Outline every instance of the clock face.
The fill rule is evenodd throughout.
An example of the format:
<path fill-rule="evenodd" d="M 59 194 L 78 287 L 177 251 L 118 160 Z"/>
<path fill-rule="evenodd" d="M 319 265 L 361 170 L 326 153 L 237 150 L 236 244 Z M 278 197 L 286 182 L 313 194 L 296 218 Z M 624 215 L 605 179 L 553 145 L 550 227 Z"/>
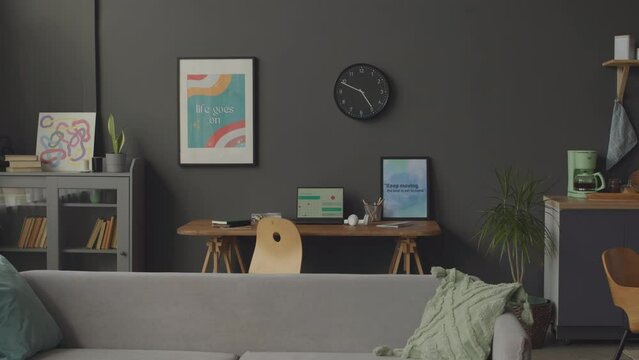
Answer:
<path fill-rule="evenodd" d="M 352 118 L 359 119 L 369 119 L 381 112 L 386 107 L 389 96 L 389 85 L 386 76 L 378 69 L 371 65 L 365 64 L 356 64 L 350 66 L 340 74 L 335 84 L 334 95 L 338 108 L 346 115 Z"/>

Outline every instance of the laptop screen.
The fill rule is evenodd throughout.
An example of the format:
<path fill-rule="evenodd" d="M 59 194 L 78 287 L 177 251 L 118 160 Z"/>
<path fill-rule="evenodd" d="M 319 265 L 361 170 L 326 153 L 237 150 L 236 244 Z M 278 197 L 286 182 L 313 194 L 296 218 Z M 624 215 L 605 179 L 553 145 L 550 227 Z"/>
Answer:
<path fill-rule="evenodd" d="M 297 188 L 297 219 L 332 219 L 343 218 L 343 188 Z"/>

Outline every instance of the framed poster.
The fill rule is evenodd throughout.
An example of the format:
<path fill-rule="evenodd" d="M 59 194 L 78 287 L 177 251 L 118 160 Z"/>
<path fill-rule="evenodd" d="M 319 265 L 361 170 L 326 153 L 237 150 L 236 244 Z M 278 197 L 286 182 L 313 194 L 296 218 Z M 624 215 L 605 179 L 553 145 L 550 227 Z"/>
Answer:
<path fill-rule="evenodd" d="M 91 161 L 94 151 L 95 131 L 96 113 L 39 113 L 37 132 L 36 154 L 41 162 L 43 171 L 74 172 L 86 171 L 85 161 Z"/>
<path fill-rule="evenodd" d="M 381 183 L 382 187 L 381 191 L 383 199 L 383 210 L 382 208 L 383 219 L 406 220 L 422 220 L 430 218 L 430 202 L 429 195 L 430 191 L 429 178 L 429 157 L 382 157 L 381 162 Z"/>
<path fill-rule="evenodd" d="M 178 60 L 179 128 L 179 165 L 255 165 L 255 79 L 254 75 L 255 65 L 255 58 L 211 58 L 207 59 L 182 58 Z"/>

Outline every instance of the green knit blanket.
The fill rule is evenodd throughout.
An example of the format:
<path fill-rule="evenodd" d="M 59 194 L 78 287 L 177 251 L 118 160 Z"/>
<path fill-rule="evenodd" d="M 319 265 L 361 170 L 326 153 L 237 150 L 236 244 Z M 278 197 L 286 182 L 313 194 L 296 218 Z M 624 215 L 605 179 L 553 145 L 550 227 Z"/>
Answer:
<path fill-rule="evenodd" d="M 490 353 L 495 321 L 510 306 L 524 308 L 519 320 L 527 324 L 532 324 L 532 316 L 525 292 L 521 284 L 515 283 L 491 285 L 455 269 L 445 269 L 438 267 L 433 267 L 430 272 L 442 280 L 434 296 L 426 305 L 420 325 L 409 339 L 404 349 L 393 349 L 386 346 L 374 348 L 373 353 L 379 356 L 399 356 L 406 358 L 428 360 L 472 360 L 487 359 Z"/>

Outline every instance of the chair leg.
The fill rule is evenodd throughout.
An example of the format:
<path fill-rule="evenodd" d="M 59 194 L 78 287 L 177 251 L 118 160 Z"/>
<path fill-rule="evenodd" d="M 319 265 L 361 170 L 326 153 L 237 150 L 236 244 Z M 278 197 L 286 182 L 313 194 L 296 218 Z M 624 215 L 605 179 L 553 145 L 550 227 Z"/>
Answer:
<path fill-rule="evenodd" d="M 620 342 L 619 347 L 614 358 L 614 360 L 620 360 L 623 352 L 624 346 L 625 348 L 625 343 L 629 334 L 629 330 L 627 329 L 626 329 Z"/>

